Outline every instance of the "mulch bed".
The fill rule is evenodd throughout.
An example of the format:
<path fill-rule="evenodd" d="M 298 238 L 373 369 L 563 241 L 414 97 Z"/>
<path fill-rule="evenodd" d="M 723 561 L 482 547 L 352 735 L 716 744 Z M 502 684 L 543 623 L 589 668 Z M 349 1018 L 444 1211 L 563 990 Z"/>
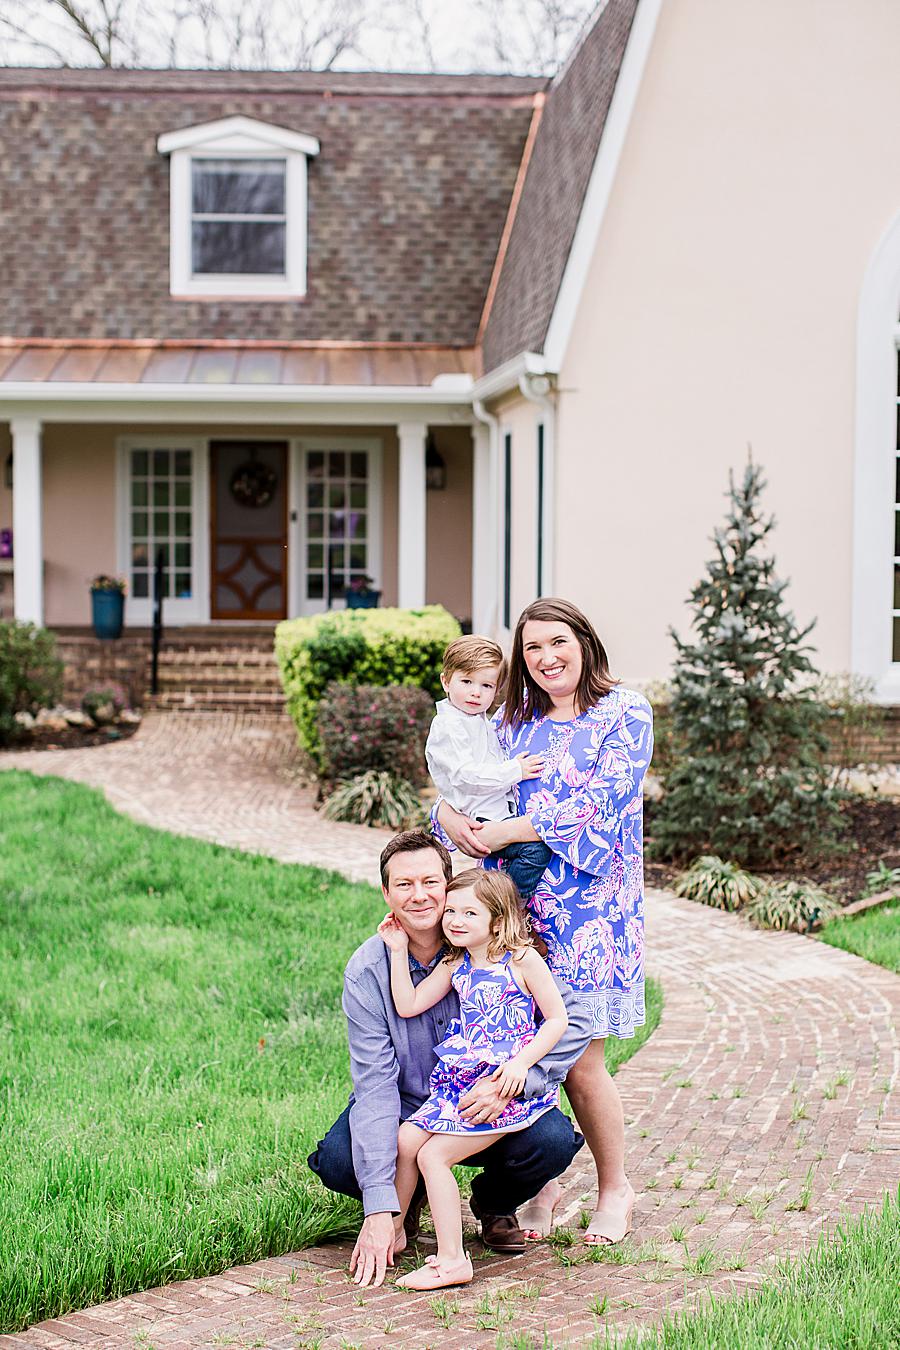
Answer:
<path fill-rule="evenodd" d="M 900 866 L 900 800 L 889 798 L 873 800 L 854 798 L 842 806 L 842 814 L 847 824 L 845 850 L 829 858 L 801 860 L 765 874 L 778 878 L 804 877 L 810 878 L 827 889 L 841 904 L 846 905 L 859 898 L 866 884 L 866 876 L 882 861 L 889 867 Z M 645 874 L 648 885 L 660 887 L 669 885 L 684 868 L 662 863 L 646 861 Z M 646 840 L 652 840 L 653 803 L 645 802 Z"/>
<path fill-rule="evenodd" d="M 138 729 L 140 723 L 125 723 L 115 726 L 89 727 L 68 727 L 64 730 L 57 731 L 42 727 L 32 728 L 11 744 L 3 747 L 4 751 L 15 752 L 74 749 L 105 745 L 130 738 Z"/>

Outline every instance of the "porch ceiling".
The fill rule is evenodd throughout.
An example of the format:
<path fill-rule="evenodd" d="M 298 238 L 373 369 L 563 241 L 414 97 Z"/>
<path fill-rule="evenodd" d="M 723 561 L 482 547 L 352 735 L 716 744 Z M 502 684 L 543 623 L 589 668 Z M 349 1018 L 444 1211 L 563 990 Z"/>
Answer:
<path fill-rule="evenodd" d="M 474 349 L 392 344 L 283 344 L 222 342 L 195 344 L 172 342 L 62 342 L 58 340 L 0 340 L 0 386 L 38 385 L 145 386 L 151 398 L 154 386 L 216 387 L 236 386 L 430 389 L 443 377 L 478 377 L 478 362 Z"/>

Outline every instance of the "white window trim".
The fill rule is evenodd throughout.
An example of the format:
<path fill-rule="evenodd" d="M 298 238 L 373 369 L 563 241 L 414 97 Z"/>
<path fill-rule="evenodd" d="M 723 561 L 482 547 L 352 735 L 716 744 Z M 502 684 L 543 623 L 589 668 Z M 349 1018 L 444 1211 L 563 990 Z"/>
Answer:
<path fill-rule="evenodd" d="M 854 478 L 851 666 L 854 672 L 874 680 L 877 700 L 887 704 L 900 704 L 900 663 L 892 662 L 892 634 L 895 478 L 897 411 L 897 355 L 900 344 L 900 213 L 880 240 L 867 270 L 860 297 L 857 336 L 857 393 Z"/>
<path fill-rule="evenodd" d="M 153 604 L 152 595 L 146 599 L 134 597 L 131 593 L 131 548 L 130 453 L 132 449 L 154 448 L 167 449 L 191 449 L 193 454 L 192 501 L 192 526 L 191 530 L 193 593 L 189 599 L 166 597 L 163 604 L 163 621 L 166 626 L 209 623 L 210 564 L 209 553 L 209 437 L 162 435 L 150 428 L 145 436 L 128 435 L 117 437 L 117 529 L 117 572 L 129 580 L 125 609 L 125 627 L 146 627 L 152 623 Z"/>
<path fill-rule="evenodd" d="M 174 298 L 208 298 L 242 300 L 304 297 L 307 289 L 307 165 L 309 157 L 319 154 L 317 139 L 249 118 L 234 117 L 163 135 L 158 138 L 158 153 L 171 156 L 170 181 L 170 292 Z M 236 159 L 276 159 L 285 161 L 286 267 L 285 276 L 234 274 L 193 276 L 192 269 L 191 225 L 192 215 L 192 160 L 211 158 Z"/>
<path fill-rule="evenodd" d="M 306 600 L 305 592 L 306 524 L 305 498 L 306 494 L 305 453 L 310 450 L 368 451 L 370 457 L 369 534 L 368 572 L 373 578 L 373 589 L 383 590 L 382 561 L 383 511 L 383 461 L 382 442 L 378 437 L 336 436 L 297 437 L 292 441 L 288 547 L 289 563 L 288 596 L 290 615 L 308 615 L 324 611 L 324 602 Z M 338 601 L 331 608 L 345 608 L 345 602 Z"/>

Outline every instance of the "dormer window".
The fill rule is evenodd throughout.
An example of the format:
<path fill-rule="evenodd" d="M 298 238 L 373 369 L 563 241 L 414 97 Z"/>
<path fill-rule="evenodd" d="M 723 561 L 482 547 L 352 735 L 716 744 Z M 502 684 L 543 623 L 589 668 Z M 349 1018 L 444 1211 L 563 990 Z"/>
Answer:
<path fill-rule="evenodd" d="M 175 298 L 299 298 L 306 294 L 307 216 L 307 159 L 320 150 L 316 139 L 251 119 L 236 117 L 160 136 L 158 143 L 159 153 L 171 155 L 170 256 L 170 291 Z"/>

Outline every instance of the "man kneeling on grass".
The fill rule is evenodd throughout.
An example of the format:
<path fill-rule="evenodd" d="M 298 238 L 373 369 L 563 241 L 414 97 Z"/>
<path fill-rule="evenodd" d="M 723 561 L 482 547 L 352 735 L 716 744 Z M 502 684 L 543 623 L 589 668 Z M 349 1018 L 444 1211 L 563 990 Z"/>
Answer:
<path fill-rule="evenodd" d="M 365 1218 L 350 1261 L 357 1284 L 381 1284 L 398 1246 L 394 1217 L 400 1210 L 395 1184 L 399 1125 L 426 1102 L 436 1047 L 460 1009 L 453 989 L 437 1005 L 406 1020 L 397 1014 L 391 992 L 390 951 L 377 933 L 354 952 L 345 970 L 343 1006 L 347 1018 L 353 1092 L 350 1103 L 309 1158 L 309 1165 L 328 1188 L 363 1200 Z M 473 1179 L 471 1208 L 480 1222 L 485 1245 L 500 1253 L 517 1254 L 525 1250 L 525 1237 L 516 1220 L 516 1211 L 566 1169 L 584 1141 L 561 1110 L 553 1107 L 526 1130 L 499 1135 L 495 1143 L 478 1155 L 479 1174 Z M 436 840 L 421 831 L 407 831 L 390 841 L 381 855 L 381 879 L 386 905 L 409 938 L 409 966 L 413 985 L 418 985 L 437 965 L 445 951 L 441 920 L 452 870 L 449 852 Z M 565 984 L 556 980 L 566 1006 L 569 1027 L 559 1042 L 528 1074 L 522 1097 L 538 1098 L 562 1082 L 591 1039 L 591 1023 Z M 477 1123 L 496 1120 L 508 1103 L 496 1083 L 486 1076 L 459 1102 L 462 1115 Z M 422 1186 L 407 1215 L 406 1236 L 415 1237 L 424 1190 Z"/>

